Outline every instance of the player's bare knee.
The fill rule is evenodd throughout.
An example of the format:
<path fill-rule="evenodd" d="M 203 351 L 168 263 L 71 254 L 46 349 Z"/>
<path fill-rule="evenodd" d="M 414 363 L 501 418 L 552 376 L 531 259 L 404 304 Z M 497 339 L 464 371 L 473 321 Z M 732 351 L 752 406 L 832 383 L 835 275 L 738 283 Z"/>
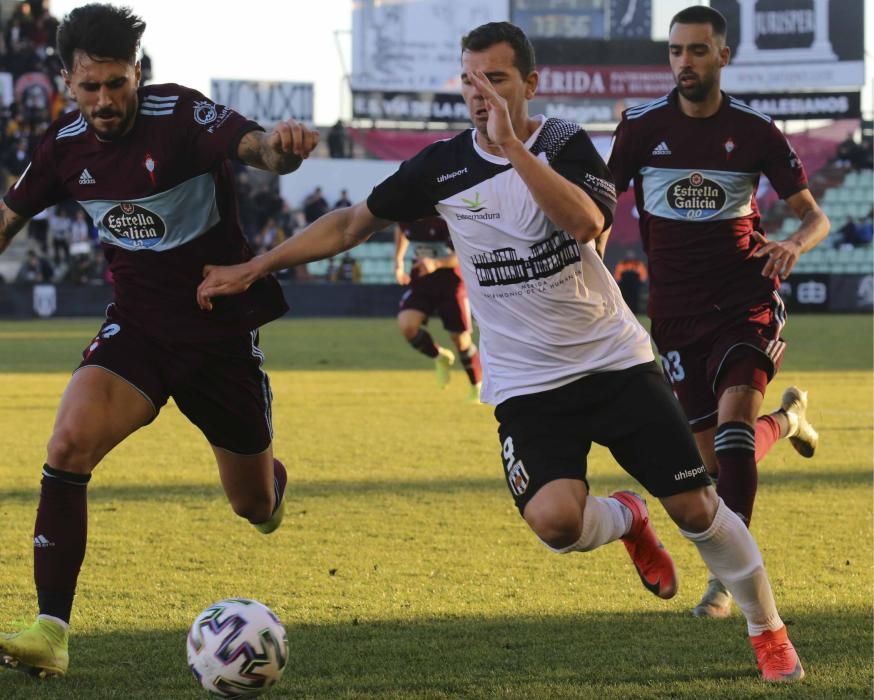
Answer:
<path fill-rule="evenodd" d="M 708 529 L 713 521 L 718 505 L 718 499 L 714 487 L 703 487 L 694 490 L 660 499 L 667 513 L 679 528 L 688 532 L 702 532 Z"/>
<path fill-rule="evenodd" d="M 47 461 L 49 465 L 56 469 L 74 473 L 89 474 L 103 456 L 103 451 L 97 444 L 79 431 L 66 426 L 61 425 L 55 427 L 47 446 Z"/>
<path fill-rule="evenodd" d="M 420 327 L 418 320 L 412 319 L 404 315 L 400 315 L 397 320 L 400 331 L 403 336 L 407 341 L 411 341 L 416 335 Z"/>
<path fill-rule="evenodd" d="M 557 509 L 531 508 L 530 502 L 524 513 L 524 517 L 529 526 L 542 541 L 553 549 L 561 549 L 571 546 L 580 539 L 582 532 L 582 519 L 580 511 L 573 512 L 568 509 Z"/>
<path fill-rule="evenodd" d="M 265 493 L 263 497 L 251 496 L 243 498 L 235 498 L 230 501 L 231 506 L 235 514 L 253 524 L 262 523 L 269 519 L 272 513 L 272 498 L 270 494 Z"/>

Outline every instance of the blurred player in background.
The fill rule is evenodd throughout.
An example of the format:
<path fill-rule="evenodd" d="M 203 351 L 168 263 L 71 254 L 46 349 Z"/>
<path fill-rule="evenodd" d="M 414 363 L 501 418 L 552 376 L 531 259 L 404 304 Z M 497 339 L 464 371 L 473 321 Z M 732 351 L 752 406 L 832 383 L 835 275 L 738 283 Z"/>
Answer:
<path fill-rule="evenodd" d="M 365 202 L 331 212 L 282 245 L 244 264 L 205 268 L 197 299 L 203 309 L 213 308 L 213 297 L 242 292 L 272 270 L 328 257 L 362 242 L 390 222 L 412 220 L 437 213 L 447 222 L 480 332 L 483 369 L 482 400 L 495 406 L 505 479 L 520 514 L 539 539 L 554 553 L 586 552 L 621 539 L 645 587 L 660 598 L 671 598 L 678 589 L 674 565 L 652 528 L 643 498 L 626 490 L 603 498 L 589 494 L 587 456 L 593 442 L 607 446 L 621 466 L 656 498 L 739 602 L 764 680 L 782 682 L 798 680 L 805 674 L 780 618 L 758 546 L 743 522 L 715 493 L 682 412 L 654 358 L 648 335 L 622 300 L 618 287 L 595 249 L 594 241 L 612 222 L 616 195 L 609 171 L 584 130 L 577 123 L 527 114 L 538 83 L 532 44 L 518 27 L 504 21 L 480 26 L 462 39 L 462 92 L 475 128 L 426 147 L 377 186 Z"/>
<path fill-rule="evenodd" d="M 267 277 L 207 315 L 193 299 L 205 262 L 242 262 L 252 256 L 239 227 L 230 158 L 275 173 L 293 172 L 318 143 L 318 133 L 292 121 L 279 124 L 267 135 L 259 125 L 183 86 L 170 84 L 140 87 L 141 68 L 137 55 L 145 23 L 127 9 L 93 3 L 72 10 L 58 29 L 58 48 L 67 89 L 80 107 L 54 121 L 35 151 L 32 162 L 0 204 L 0 253 L 32 215 L 69 198 L 79 201 L 96 224 L 114 280 L 114 303 L 109 306 L 105 323 L 87 348 L 61 399 L 42 472 L 41 491 L 34 532 L 34 571 L 39 609 L 37 623 L 20 633 L 0 636 L 0 663 L 41 676 L 64 674 L 68 667 L 68 628 L 78 575 L 85 554 L 87 534 L 87 483 L 100 460 L 128 436 L 154 419 L 171 396 L 182 413 L 201 430 L 213 449 L 222 485 L 234 511 L 267 534 L 280 524 L 287 471 L 272 453 L 271 392 L 258 343 L 258 327 L 284 314 L 287 308 L 276 279 Z"/>
<path fill-rule="evenodd" d="M 807 393 L 793 386 L 785 390 L 779 410 L 759 416 L 768 383 L 780 368 L 786 344 L 780 335 L 787 315 L 777 289 L 802 254 L 814 248 L 828 233 L 829 222 L 809 191 L 803 165 L 772 119 L 720 91 L 720 72 L 729 60 L 724 16 L 709 7 L 697 6 L 685 9 L 672 18 L 669 43 L 670 65 L 678 87 L 664 98 L 626 110 L 617 129 L 609 164 L 620 193 L 633 179 L 643 244 L 649 260 L 652 334 L 661 356 L 663 367 L 686 414 L 709 473 L 718 479 L 717 491 L 728 506 L 750 524 L 757 487 L 757 464 L 778 440 L 787 436 L 801 456 L 813 457 L 819 437 L 806 418 Z M 762 173 L 801 222 L 797 232 L 785 240 L 768 242 L 762 230 L 755 194 Z M 705 595 L 693 611 L 696 616 L 724 617 L 729 614 L 731 598 L 725 586 L 711 573 Z"/>
<path fill-rule="evenodd" d="M 455 346 L 471 386 L 469 400 L 479 402 L 482 372 L 477 349 L 472 340 L 470 310 L 466 292 L 446 223 L 436 215 L 419 220 L 399 222 L 395 228 L 395 275 L 399 284 L 408 285 L 400 301 L 400 310 L 397 317 L 400 331 L 413 348 L 434 360 L 438 385 L 443 389 L 450 380 L 450 367 L 455 363 L 455 354 L 450 350 L 439 346 L 424 326 L 432 315 L 439 315 Z M 410 275 L 405 272 L 404 257 L 411 242 L 414 247 L 414 258 Z"/>

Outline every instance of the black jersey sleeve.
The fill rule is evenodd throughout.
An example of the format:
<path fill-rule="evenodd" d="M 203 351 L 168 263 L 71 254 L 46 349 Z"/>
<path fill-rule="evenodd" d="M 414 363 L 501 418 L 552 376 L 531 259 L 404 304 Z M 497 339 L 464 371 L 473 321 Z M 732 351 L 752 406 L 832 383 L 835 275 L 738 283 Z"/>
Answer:
<path fill-rule="evenodd" d="M 437 214 L 432 200 L 427 195 L 421 184 L 424 153 L 420 154 L 402 163 L 398 170 L 374 188 L 367 200 L 367 206 L 371 213 L 378 218 L 393 221 L 412 221 Z"/>
<path fill-rule="evenodd" d="M 626 191 L 637 172 L 634 160 L 633 138 L 630 133 L 630 127 L 627 120 L 623 119 L 616 128 L 612 140 L 610 153 L 608 159 L 608 167 L 612 175 L 617 192 L 621 193 Z"/>
<path fill-rule="evenodd" d="M 550 164 L 558 173 L 584 190 L 595 202 L 603 213 L 605 221 L 604 225 L 605 229 L 612 225 L 616 201 L 616 191 L 610 171 L 584 130 L 578 130 L 565 144 Z"/>

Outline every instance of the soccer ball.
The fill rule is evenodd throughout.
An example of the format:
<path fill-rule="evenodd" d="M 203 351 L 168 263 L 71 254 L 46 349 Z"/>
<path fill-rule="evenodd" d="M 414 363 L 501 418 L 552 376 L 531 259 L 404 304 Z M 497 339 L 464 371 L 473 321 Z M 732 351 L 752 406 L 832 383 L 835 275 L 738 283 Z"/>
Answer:
<path fill-rule="evenodd" d="M 251 698 L 265 692 L 280 680 L 288 660 L 288 642 L 285 628 L 274 613 L 268 608 L 255 600 L 238 598 L 218 601 L 201 612 L 192 624 L 187 637 L 187 655 L 188 663 L 197 681 L 211 694 L 226 698 Z"/>

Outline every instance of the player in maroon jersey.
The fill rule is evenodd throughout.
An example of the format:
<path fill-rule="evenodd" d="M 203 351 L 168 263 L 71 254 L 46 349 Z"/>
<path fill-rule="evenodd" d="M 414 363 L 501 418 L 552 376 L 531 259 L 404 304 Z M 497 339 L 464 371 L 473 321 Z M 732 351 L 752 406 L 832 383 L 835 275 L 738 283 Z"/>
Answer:
<path fill-rule="evenodd" d="M 471 385 L 470 400 L 478 403 L 482 372 L 476 346 L 472 342 L 470 309 L 463 281 L 458 268 L 458 260 L 452 247 L 448 229 L 442 218 L 435 216 L 415 221 L 399 222 L 395 229 L 395 275 L 399 284 L 409 285 L 402 296 L 397 320 L 402 334 L 414 349 L 435 360 L 438 385 L 442 388 L 449 384 L 449 370 L 455 359 L 454 352 L 438 345 L 424 327 L 431 315 L 439 315 L 456 348 Z M 410 275 L 405 272 L 404 257 L 410 243 L 413 243 L 415 256 Z"/>
<path fill-rule="evenodd" d="M 202 432 L 213 449 L 223 486 L 233 510 L 267 534 L 281 523 L 286 471 L 272 453 L 271 392 L 257 340 L 259 326 L 284 314 L 287 308 L 277 281 L 268 277 L 212 314 L 201 312 L 194 299 L 204 263 L 242 262 L 252 257 L 239 226 L 229 158 L 279 174 L 294 171 L 318 143 L 318 133 L 292 120 L 278 124 L 267 134 L 259 125 L 181 85 L 169 84 L 139 88 L 141 69 L 137 56 L 145 23 L 127 9 L 92 3 L 73 10 L 58 29 L 58 50 L 64 66 L 63 78 L 79 109 L 53 122 L 35 152 L 31 163 L 0 204 L 0 253 L 33 215 L 67 198 L 77 199 L 96 224 L 114 280 L 114 299 L 105 322 L 87 349 L 61 400 L 42 472 L 41 492 L 34 533 L 34 567 L 39 609 L 37 623 L 20 633 L 0 636 L 0 663 L 38 675 L 62 675 L 68 668 L 68 627 L 77 578 L 86 548 L 87 512 L 86 485 L 99 461 L 130 434 L 153 420 L 169 397 Z"/>
<path fill-rule="evenodd" d="M 757 463 L 778 439 L 788 437 L 800 455 L 812 457 L 819 437 L 806 419 L 807 394 L 792 386 L 784 393 L 780 410 L 759 417 L 766 388 L 780 366 L 785 346 L 780 334 L 787 316 L 776 290 L 800 257 L 826 237 L 830 223 L 811 195 L 801 162 L 773 120 L 720 91 L 720 69 L 729 62 L 725 18 L 712 8 L 697 6 L 681 11 L 672 19 L 669 43 L 671 69 L 678 87 L 667 96 L 626 111 L 618 127 L 609 163 L 618 191 L 624 191 L 633 179 L 643 244 L 649 258 L 652 332 L 666 372 L 686 413 L 708 470 L 718 477 L 718 494 L 750 524 L 757 481 Z M 801 222 L 799 229 L 785 241 L 767 241 L 762 229 L 755 194 L 762 173 Z M 695 615 L 722 616 L 729 613 L 730 597 L 714 578 Z"/>

